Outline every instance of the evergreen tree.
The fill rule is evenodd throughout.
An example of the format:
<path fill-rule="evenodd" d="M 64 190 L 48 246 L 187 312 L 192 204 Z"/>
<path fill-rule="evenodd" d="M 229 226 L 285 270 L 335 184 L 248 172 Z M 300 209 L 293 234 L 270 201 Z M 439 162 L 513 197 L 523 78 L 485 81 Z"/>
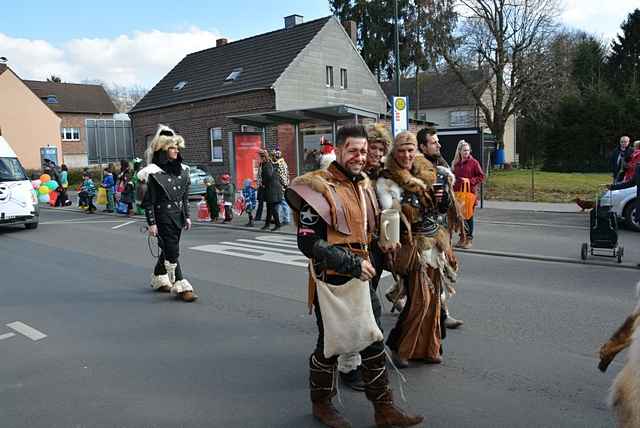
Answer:
<path fill-rule="evenodd" d="M 626 20 L 621 26 L 622 34 L 618 35 L 617 39 L 612 42 L 610 55 L 608 57 L 612 87 L 619 93 L 624 93 L 630 89 L 636 92 L 640 86 L 640 9 L 636 9 L 635 11 L 629 14 Z"/>

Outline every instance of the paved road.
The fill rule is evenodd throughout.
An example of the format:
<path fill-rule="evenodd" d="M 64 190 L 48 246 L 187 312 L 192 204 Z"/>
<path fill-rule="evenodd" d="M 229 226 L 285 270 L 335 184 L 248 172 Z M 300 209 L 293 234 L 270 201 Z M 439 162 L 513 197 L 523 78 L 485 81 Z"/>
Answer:
<path fill-rule="evenodd" d="M 148 280 L 152 260 L 139 224 L 111 216 L 88 216 L 61 210 L 43 212 L 42 224 L 35 232 L 14 228 L 0 228 L 0 252 L 4 291 L 0 306 L 0 419 L 6 427 L 317 427 L 309 412 L 306 363 L 315 341 L 314 319 L 306 314 L 305 272 L 291 236 L 199 226 L 185 235 L 182 246 L 183 268 L 201 296 L 196 304 L 185 304 L 149 291 Z M 445 363 L 439 366 L 413 366 L 406 370 L 409 407 L 426 415 L 429 427 L 601 427 L 614 425 L 604 402 L 606 391 L 623 360 L 615 361 L 606 375 L 597 372 L 595 352 L 633 307 L 636 270 L 607 267 L 525 260 L 465 253 L 460 255 L 462 269 L 458 292 L 451 305 L 454 314 L 468 322 L 462 330 L 451 332 L 445 343 Z M 342 389 L 344 412 L 358 428 L 373 425 L 372 410 L 363 395 Z M 558 235 L 542 227 L 510 226 L 520 234 L 518 241 L 541 243 Z M 506 246 L 507 234 L 488 233 L 495 224 L 480 222 L 477 246 Z M 36 341 L 14 329 L 18 321 L 48 336 Z M 387 332 L 396 319 L 387 313 L 382 320 Z"/>

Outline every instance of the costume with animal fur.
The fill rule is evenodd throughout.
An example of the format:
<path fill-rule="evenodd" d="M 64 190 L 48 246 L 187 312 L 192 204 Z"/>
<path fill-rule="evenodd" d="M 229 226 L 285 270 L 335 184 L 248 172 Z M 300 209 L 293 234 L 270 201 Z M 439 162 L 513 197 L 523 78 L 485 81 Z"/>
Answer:
<path fill-rule="evenodd" d="M 352 175 L 337 162 L 333 162 L 327 169 L 313 171 L 295 179 L 284 195 L 296 216 L 298 246 L 313 265 L 318 279 L 333 285 L 343 285 L 362 274 L 362 259 L 368 259 L 368 247 L 376 229 L 379 212 L 374 192 L 365 174 Z M 332 397 L 336 395 L 336 384 L 335 380 L 337 356 L 326 358 L 324 354 L 324 343 L 333 339 L 324 337 L 323 313 L 315 289 L 315 279 L 309 271 L 309 302 L 314 309 L 319 333 L 315 351 L 310 357 L 310 389 L 314 416 L 322 422 L 330 426 L 342 426 L 334 422 L 343 419 L 331 403 Z M 383 409 L 389 412 L 392 421 L 405 421 L 401 426 L 409 426 L 420 422 L 422 418 L 411 419 L 394 406 L 386 372 L 384 344 L 381 340 L 371 344 L 361 351 L 362 365 L 361 371 L 365 386 L 365 393 L 376 409 L 376 419 L 380 420 Z M 378 326 L 381 307 L 375 293 L 370 293 L 372 311 Z"/>
<path fill-rule="evenodd" d="M 601 371 L 605 371 L 618 353 L 629 347 L 629 350 L 625 364 L 616 377 L 611 387 L 608 403 L 614 411 L 618 428 L 640 428 L 640 328 L 640 299 L 632 312 L 612 336 L 600 349 L 600 362 L 598 366 Z M 638 298 L 640 296 L 640 281 L 636 286 Z"/>
<path fill-rule="evenodd" d="M 400 167 L 392 155 L 387 158 L 385 168 L 377 182 L 378 197 L 382 209 L 397 208 L 401 214 L 401 248 L 398 252 L 393 270 L 401 276 L 407 296 L 407 302 L 386 344 L 403 359 L 438 359 L 441 352 L 441 340 L 445 334 L 441 326 L 444 315 L 441 310 L 441 291 L 446 288 L 452 293 L 457 274 L 458 264 L 451 247 L 451 237 L 449 228 L 458 229 L 462 226 L 452 191 L 455 178 L 449 169 L 435 165 L 421 154 L 417 154 L 410 171 Z M 446 180 L 445 195 L 441 202 L 436 202 L 433 187 L 439 175 Z"/>
<path fill-rule="evenodd" d="M 170 160 L 166 151 L 172 147 L 181 149 L 185 147 L 183 138 L 176 134 L 168 127 L 160 125 L 145 154 L 148 164 L 137 173 L 139 179 L 147 183 L 147 187 L 142 202 L 148 225 L 157 227 L 160 252 L 151 280 L 151 287 L 158 291 L 169 291 L 185 300 L 190 301 L 195 297 L 192 285 L 184 278 L 179 261 L 179 245 L 182 231 L 190 217 L 188 200 L 190 181 L 190 176 L 188 166 L 182 164 L 182 156 L 178 153 L 178 159 Z"/>

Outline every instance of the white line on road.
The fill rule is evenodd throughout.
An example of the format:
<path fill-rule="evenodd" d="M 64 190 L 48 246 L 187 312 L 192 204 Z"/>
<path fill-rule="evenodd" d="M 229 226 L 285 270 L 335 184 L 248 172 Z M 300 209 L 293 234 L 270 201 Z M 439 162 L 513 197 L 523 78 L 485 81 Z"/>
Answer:
<path fill-rule="evenodd" d="M 120 223 L 123 221 L 121 220 L 89 220 L 87 221 L 76 221 L 72 222 L 66 221 L 59 221 L 41 222 L 38 224 L 43 225 L 50 225 L 73 224 L 88 224 L 111 223 Z"/>
<path fill-rule="evenodd" d="M 0 335 L 0 340 L 2 340 L 10 338 L 16 335 L 14 334 L 16 333 L 8 333 Z"/>
<path fill-rule="evenodd" d="M 477 223 L 487 224 L 491 224 L 511 226 L 532 227 L 540 227 L 555 228 L 566 229 L 587 230 L 587 225 L 583 226 L 565 225 L 553 224 L 531 223 L 508 222 L 494 221 L 478 220 Z"/>
<path fill-rule="evenodd" d="M 135 219 L 134 221 L 129 221 L 120 225 L 118 225 L 111 228 L 113 229 L 118 229 L 122 227 L 126 226 L 130 224 L 136 223 Z"/>
<path fill-rule="evenodd" d="M 232 245 L 237 247 L 271 251 L 285 254 L 302 255 L 302 253 L 298 250 L 288 249 L 284 249 L 272 247 L 268 247 L 257 245 L 251 245 L 242 243 L 234 242 L 221 242 L 221 244 L 226 245 Z"/>
<path fill-rule="evenodd" d="M 18 321 L 5 325 L 15 331 L 31 339 L 31 340 L 36 341 L 47 337 L 47 335 L 19 321 Z"/>

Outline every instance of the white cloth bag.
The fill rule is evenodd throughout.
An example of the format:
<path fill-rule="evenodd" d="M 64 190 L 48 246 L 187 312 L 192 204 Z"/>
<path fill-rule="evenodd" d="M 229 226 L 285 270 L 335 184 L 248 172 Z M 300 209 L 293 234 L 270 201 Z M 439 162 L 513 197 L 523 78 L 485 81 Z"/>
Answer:
<path fill-rule="evenodd" d="M 326 359 L 336 355 L 358 352 L 363 350 L 373 343 L 383 340 L 383 335 L 375 320 L 371 303 L 369 283 L 355 278 L 342 285 L 331 285 L 316 278 L 316 288 L 324 330 L 324 355 Z"/>

